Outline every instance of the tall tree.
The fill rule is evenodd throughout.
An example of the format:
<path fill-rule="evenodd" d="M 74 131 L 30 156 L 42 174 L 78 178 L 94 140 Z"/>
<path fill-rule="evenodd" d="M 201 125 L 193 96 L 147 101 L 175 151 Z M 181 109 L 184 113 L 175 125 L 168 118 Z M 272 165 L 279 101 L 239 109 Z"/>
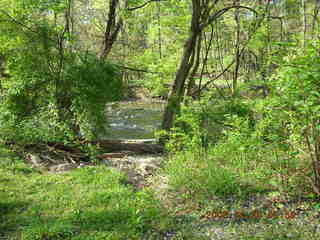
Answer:
<path fill-rule="evenodd" d="M 208 0 L 203 1 L 199 0 L 192 0 L 192 15 L 191 19 L 189 35 L 184 45 L 183 53 L 181 59 L 180 64 L 177 70 L 175 78 L 169 95 L 168 100 L 163 117 L 162 125 L 162 129 L 169 131 L 173 126 L 174 121 L 176 116 L 180 111 L 180 106 L 183 99 L 186 83 L 186 81 L 193 67 L 197 67 L 197 64 L 195 65 L 196 54 L 197 50 L 197 42 L 205 28 L 206 28 L 213 22 L 223 15 L 231 9 L 244 8 L 252 11 L 252 9 L 248 7 L 237 5 L 231 4 L 217 10 L 219 0 L 212 1 Z"/>
<path fill-rule="evenodd" d="M 163 118 L 162 127 L 165 130 L 169 130 L 173 125 L 177 112 L 179 112 L 181 103 L 185 88 L 185 82 L 193 65 L 194 65 L 195 55 L 196 43 L 201 34 L 203 27 L 201 27 L 201 13 L 203 10 L 204 4 L 203 6 L 200 0 L 192 0 L 192 13 L 191 26 L 189 36 L 185 43 L 183 53 L 181 60 L 180 65 L 176 73 L 176 76 L 168 99 L 168 103 L 165 109 Z"/>
<path fill-rule="evenodd" d="M 112 47 L 116 40 L 121 28 L 123 24 L 123 19 L 117 13 L 117 9 L 119 9 L 119 0 L 110 0 L 109 5 L 109 9 L 108 18 L 106 24 L 104 35 L 103 48 L 101 54 L 101 59 L 106 59 L 110 52 L 112 48 Z M 126 5 L 126 0 L 124 1 L 125 5 Z"/>

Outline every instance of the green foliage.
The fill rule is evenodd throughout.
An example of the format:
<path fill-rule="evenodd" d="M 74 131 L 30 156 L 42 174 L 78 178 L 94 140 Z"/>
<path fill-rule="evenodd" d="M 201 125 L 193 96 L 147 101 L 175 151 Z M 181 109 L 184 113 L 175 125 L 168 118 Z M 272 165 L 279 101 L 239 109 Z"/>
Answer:
<path fill-rule="evenodd" d="M 275 81 L 276 86 L 281 86 L 282 93 L 278 88 L 272 97 L 249 102 L 240 98 L 221 100 L 203 100 L 198 104 L 194 104 L 182 108 L 181 113 L 176 122 L 176 126 L 170 134 L 170 139 L 167 146 L 172 155 L 166 166 L 166 171 L 173 186 L 177 189 L 181 189 L 185 186 L 190 193 L 199 196 L 234 194 L 244 195 L 252 191 L 256 192 L 274 189 L 293 194 L 304 194 L 312 192 L 311 187 L 305 187 L 310 176 L 310 172 L 306 171 L 305 155 L 301 153 L 299 149 L 304 149 L 308 151 L 306 139 L 303 134 L 306 128 L 304 118 L 313 120 L 308 124 L 312 124 L 317 117 L 314 110 L 311 117 L 303 114 L 310 114 L 310 111 L 298 111 L 295 105 L 287 105 L 292 103 L 292 99 L 288 99 L 287 96 L 292 97 L 293 90 L 288 91 L 284 89 L 287 85 L 292 86 L 293 76 L 286 71 L 285 75 L 289 82 Z M 309 136 L 309 142 L 314 145 L 310 149 L 315 149 L 316 141 Z M 295 96 L 299 98 L 304 91 L 300 88 L 293 88 L 300 94 Z M 303 109 L 311 107 L 304 102 Z M 311 88 L 316 90 L 316 85 Z M 298 81 L 300 87 L 302 82 Z M 295 76 L 299 76 L 295 71 Z M 305 176 L 299 172 L 304 172 Z"/>
<path fill-rule="evenodd" d="M 258 192 L 263 191 L 272 187 L 279 187 L 279 183 L 281 179 L 274 178 L 274 184 L 265 184 L 266 179 L 272 179 L 272 171 L 268 171 L 275 168 L 275 158 L 274 154 L 270 155 L 273 150 L 273 145 L 266 145 L 262 138 L 252 128 L 249 121 L 244 118 L 237 116 L 229 117 L 225 123 L 232 128 L 219 125 L 215 126 L 215 131 L 220 131 L 220 135 L 216 137 L 215 144 L 205 145 L 201 144 L 207 135 L 202 135 L 205 131 L 202 126 L 195 129 L 201 129 L 201 134 L 186 137 L 186 134 L 181 134 L 177 139 L 177 133 L 174 134 L 172 139 L 168 146 L 170 150 L 177 146 L 176 141 L 184 148 L 180 147 L 179 151 L 172 155 L 166 166 L 166 173 L 168 173 L 171 183 L 177 190 L 187 188 L 190 194 L 202 198 L 208 198 L 213 195 L 224 196 L 232 194 L 237 196 L 244 197 L 252 192 Z M 194 128 L 187 133 L 194 132 Z M 212 118 L 208 118 L 209 123 Z"/>
<path fill-rule="evenodd" d="M 34 172 L 20 160 L 16 160 L 11 167 L 1 161 L 0 166 L 0 228 L 1 236 L 10 239 L 20 239 L 24 240 L 39 239 L 102 239 L 140 239 L 149 232 L 160 231 L 168 225 L 169 219 L 159 202 L 148 190 L 136 191 L 129 186 L 122 184 L 127 181 L 125 176 L 117 171 L 111 170 L 104 167 L 85 168 L 61 175 L 45 175 Z M 18 171 L 22 166 L 30 172 Z"/>
<path fill-rule="evenodd" d="M 200 147 L 201 147 L 203 143 L 202 141 L 207 135 L 206 129 L 203 127 L 204 123 L 203 112 L 201 108 L 202 105 L 198 105 L 193 108 L 189 108 L 185 106 L 182 106 L 181 113 L 176 120 L 175 124 L 175 128 L 172 129 L 170 133 L 170 140 L 167 144 L 168 149 L 173 152 L 178 151 Z"/>
<path fill-rule="evenodd" d="M 221 99 L 211 99 L 210 94 L 206 97 L 202 98 L 200 102 L 196 102 L 191 105 L 185 106 L 182 107 L 180 114 L 177 118 L 175 124 L 175 128 L 171 131 L 170 136 L 171 141 L 169 141 L 168 146 L 171 151 L 185 149 L 189 149 L 207 147 L 216 143 L 225 135 L 226 131 L 236 130 L 242 127 L 240 123 L 245 122 L 249 126 L 248 131 L 253 131 L 255 123 L 254 114 L 251 104 L 250 104 L 239 98 Z"/>
<path fill-rule="evenodd" d="M 105 110 L 106 103 L 120 99 L 121 95 L 122 83 L 120 79 L 119 70 L 114 65 L 101 61 L 92 55 L 85 54 L 85 55 L 79 57 L 78 61 L 69 67 L 66 72 L 66 80 L 72 83 L 71 92 L 72 103 L 71 107 L 78 125 L 80 126 L 81 132 L 87 138 L 97 137 L 98 133 L 102 134 L 105 130 L 106 121 Z"/>
<path fill-rule="evenodd" d="M 167 146 L 172 155 L 166 165 L 166 172 L 169 176 L 171 183 L 177 190 L 187 188 L 188 193 L 201 197 L 208 197 L 214 195 L 246 194 L 251 191 L 259 191 L 264 188 L 263 184 L 249 187 L 247 185 L 251 180 L 258 176 L 262 178 L 266 177 L 263 171 L 267 166 L 258 156 L 262 156 L 267 152 L 267 148 L 263 144 L 263 140 L 256 134 L 254 129 L 255 123 L 251 106 L 240 99 L 232 99 L 216 101 L 206 99 L 191 106 L 183 107 L 180 115 L 176 122 L 176 126 L 170 134 L 170 139 Z"/>
<path fill-rule="evenodd" d="M 183 151 L 171 157 L 166 165 L 165 171 L 169 176 L 170 183 L 173 188 L 186 194 L 186 197 L 196 198 L 207 198 L 214 195 L 226 196 L 232 194 L 236 194 L 240 192 L 240 190 L 236 175 L 231 169 L 218 164 L 207 155 L 203 154 L 200 155 L 190 151 Z"/>
<path fill-rule="evenodd" d="M 6 70 L 10 75 L 10 79 L 1 79 L 2 95 L 0 120 L 1 124 L 1 138 L 27 142 L 61 140 L 69 140 L 80 134 L 87 138 L 96 138 L 97 134 L 103 132 L 105 124 L 104 108 L 106 103 L 120 98 L 122 88 L 119 71 L 116 67 L 109 63 L 100 61 L 97 57 L 87 52 L 75 51 L 72 47 L 71 35 L 67 34 L 63 26 L 52 22 L 49 18 L 35 17 L 39 12 L 55 10 L 58 15 L 63 8 L 62 1 L 51 2 L 43 1 L 38 3 L 45 9 L 39 10 L 35 5 L 34 0 L 18 6 L 14 17 L 20 20 L 19 25 L 7 15 L 1 12 L 0 17 L 7 19 L 7 24 L 0 26 L 4 31 L 0 38 L 1 50 L 6 60 Z"/>
<path fill-rule="evenodd" d="M 276 140 L 280 143 L 283 149 L 292 155 L 302 159 L 308 157 L 310 160 L 308 164 L 313 166 L 314 176 L 314 187 L 320 188 L 319 172 L 316 167 L 319 161 L 320 157 L 318 153 L 320 131 L 318 127 L 319 123 L 319 94 L 320 90 L 319 83 L 320 72 L 319 69 L 320 65 L 318 48 L 320 43 L 314 43 L 309 45 L 304 52 L 300 54 L 300 50 L 296 50 L 296 55 L 286 60 L 283 64 L 283 66 L 273 78 L 273 84 L 274 90 L 272 98 L 266 105 L 266 115 L 273 127 L 272 135 L 271 139 Z"/>
<path fill-rule="evenodd" d="M 146 74 L 146 79 L 144 82 L 144 86 L 150 91 L 152 96 L 160 96 L 164 97 L 168 95 L 170 88 L 170 84 L 174 78 L 177 62 L 177 56 L 175 55 L 163 56 L 163 58 L 159 59 L 158 53 L 154 53 L 150 51 L 145 51 L 144 55 L 140 59 L 143 63 L 147 65 L 149 70 L 155 73 Z"/>

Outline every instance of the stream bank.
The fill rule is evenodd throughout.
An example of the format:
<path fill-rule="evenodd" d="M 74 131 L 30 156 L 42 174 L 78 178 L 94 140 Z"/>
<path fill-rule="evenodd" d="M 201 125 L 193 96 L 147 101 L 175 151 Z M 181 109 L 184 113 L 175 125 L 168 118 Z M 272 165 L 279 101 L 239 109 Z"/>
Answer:
<path fill-rule="evenodd" d="M 125 173 L 128 177 L 128 182 L 139 188 L 146 185 L 145 179 L 157 170 L 165 156 L 163 146 L 157 144 L 153 134 L 160 126 L 162 114 L 164 106 L 164 102 L 160 101 L 147 101 L 139 100 L 137 101 L 126 101 L 111 103 L 106 106 L 106 121 L 107 135 L 101 135 L 97 141 L 91 141 L 79 140 L 79 144 L 88 144 L 95 145 L 100 149 L 100 153 L 96 157 L 97 160 L 92 162 L 92 157 L 84 152 L 76 145 L 71 145 L 57 142 L 32 144 L 26 145 L 19 153 L 32 167 L 44 172 L 55 173 L 62 173 L 70 171 L 77 168 L 92 167 L 99 165 L 106 165 Z"/>
<path fill-rule="evenodd" d="M 268 193 L 253 193 L 245 199 L 240 199 L 235 196 L 213 196 L 202 202 L 188 193 L 187 189 L 180 189 L 173 191 L 170 187 L 167 176 L 158 174 L 158 170 L 167 157 L 162 152 L 138 152 L 130 151 L 131 147 L 124 150 L 117 148 L 112 151 L 106 147 L 106 151 L 98 156 L 100 160 L 96 162 L 91 162 L 80 152 L 61 146 L 52 144 L 43 146 L 29 153 L 29 160 L 36 167 L 45 168 L 46 173 L 53 173 L 49 176 L 56 176 L 60 179 L 64 179 L 64 174 L 76 168 L 92 168 L 96 170 L 105 165 L 123 173 L 128 177 L 124 183 L 134 187 L 136 193 L 143 189 L 152 189 L 154 197 L 161 200 L 163 208 L 167 209 L 176 221 L 176 225 L 171 229 L 167 228 L 165 232 L 158 232 L 154 229 L 147 233 L 143 239 L 157 239 L 161 240 L 186 239 L 224 240 L 235 239 L 293 239 L 297 240 L 304 239 L 319 239 L 320 234 L 319 221 L 320 215 L 313 202 L 301 201 L 293 201 L 281 195 L 272 195 Z M 149 146 L 155 143 L 152 139 L 134 139 L 123 141 L 128 144 L 145 144 Z M 144 109 L 137 110 L 134 102 L 134 113 L 140 114 Z M 45 164 L 49 162 L 55 162 L 52 167 Z M 111 141 L 121 141 L 116 139 Z"/>

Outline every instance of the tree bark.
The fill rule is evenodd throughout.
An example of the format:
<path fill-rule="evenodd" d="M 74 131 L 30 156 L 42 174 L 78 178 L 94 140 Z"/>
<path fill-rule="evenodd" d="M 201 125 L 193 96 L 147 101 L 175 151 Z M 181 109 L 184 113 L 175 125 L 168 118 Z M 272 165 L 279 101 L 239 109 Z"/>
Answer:
<path fill-rule="evenodd" d="M 199 91 L 196 91 L 195 88 L 196 84 L 195 80 L 195 76 L 199 68 L 200 62 L 201 49 L 202 39 L 202 35 L 200 34 L 198 38 L 197 45 L 196 49 L 195 47 L 196 53 L 195 52 L 196 58 L 194 66 L 190 75 L 189 82 L 187 87 L 187 91 L 186 95 L 189 96 L 198 97 L 193 95 L 198 95 Z M 202 77 L 201 75 L 200 77 Z"/>
<path fill-rule="evenodd" d="M 218 2 L 218 0 L 214 2 L 210 1 L 192 0 L 192 8 L 191 29 L 187 40 L 184 46 L 184 50 L 179 67 L 177 71 L 175 79 L 170 93 L 168 98 L 168 102 L 164 112 L 162 124 L 162 129 L 168 131 L 172 128 L 176 116 L 179 112 L 185 89 L 185 83 L 190 71 L 194 64 L 196 51 L 196 45 L 197 41 L 203 30 L 213 22 L 231 9 L 235 8 L 240 9 L 238 8 L 246 9 L 253 12 L 256 14 L 258 13 L 253 9 L 245 6 L 240 6 L 234 5 L 223 8 L 217 11 L 210 15 L 210 11 L 214 9 L 214 7 Z M 166 140 L 162 139 L 161 141 L 162 143 Z"/>
<path fill-rule="evenodd" d="M 191 24 L 191 30 L 188 38 L 185 44 L 182 58 L 178 69 L 176 75 L 171 91 L 168 98 L 168 102 L 166 107 L 164 113 L 162 124 L 162 129 L 169 131 L 172 128 L 176 115 L 180 110 L 180 105 L 184 94 L 185 86 L 185 82 L 187 78 L 194 63 L 196 43 L 198 38 L 201 33 L 200 24 L 201 11 L 200 4 L 200 0 L 193 0 L 192 2 L 193 6 L 193 10 Z"/>
<path fill-rule="evenodd" d="M 234 18 L 236 23 L 235 42 L 235 67 L 233 75 L 232 88 L 232 95 L 235 96 L 237 92 L 238 79 L 240 64 L 240 15 L 239 8 L 236 8 L 235 11 Z M 240 0 L 234 0 L 234 5 L 240 5 Z"/>
<path fill-rule="evenodd" d="M 123 24 L 123 20 L 120 17 L 117 23 L 117 15 L 116 11 L 119 4 L 119 0 L 110 0 L 108 18 L 104 35 L 103 49 L 101 53 L 100 58 L 101 60 L 105 60 L 109 54 L 111 50 L 113 45 L 117 38 L 121 28 Z"/>
<path fill-rule="evenodd" d="M 320 5 L 320 0 L 315 0 L 313 13 L 312 26 L 312 36 L 316 35 L 315 34 L 315 31 L 317 23 L 318 15 L 319 15 Z"/>
<path fill-rule="evenodd" d="M 99 145 L 102 148 L 112 152 L 115 151 L 130 151 L 136 153 L 160 153 L 164 151 L 164 147 L 160 144 L 144 142 L 145 141 L 133 140 L 130 141 L 126 140 L 101 140 L 97 141 L 92 141 L 91 143 Z"/>
<path fill-rule="evenodd" d="M 307 23 L 306 8 L 306 4 L 305 0 L 301 0 L 301 4 L 302 16 L 303 34 L 302 38 L 303 37 L 302 43 L 304 50 L 306 46 L 306 42 L 307 38 L 306 40 L 307 28 Z"/>

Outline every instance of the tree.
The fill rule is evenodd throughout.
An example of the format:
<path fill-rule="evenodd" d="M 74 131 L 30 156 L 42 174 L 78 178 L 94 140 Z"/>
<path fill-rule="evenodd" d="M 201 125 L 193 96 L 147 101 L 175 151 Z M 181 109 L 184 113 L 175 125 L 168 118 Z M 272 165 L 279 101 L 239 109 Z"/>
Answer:
<path fill-rule="evenodd" d="M 9 8 L 1 9 L 0 18 L 4 20 L 0 25 L 2 32 L 0 40 L 1 44 L 1 52 L 6 60 L 6 70 L 11 77 L 1 79 L 3 90 L 2 94 L 1 113 L 1 138 L 27 141 L 44 140 L 70 140 L 80 134 L 87 138 L 95 138 L 105 127 L 105 105 L 108 101 L 118 99 L 121 93 L 121 82 L 118 68 L 106 62 L 99 60 L 95 54 L 75 48 L 74 42 L 78 40 L 73 30 L 72 24 L 75 24 L 72 12 L 74 0 L 64 1 L 43 1 L 39 2 L 13 1 L 7 1 L 15 6 L 14 11 Z"/>
<path fill-rule="evenodd" d="M 117 8 L 119 8 L 119 0 L 110 0 L 109 4 L 109 8 L 108 17 L 106 25 L 104 34 L 103 49 L 100 58 L 102 59 L 106 59 L 110 52 L 112 48 L 112 47 L 116 40 L 121 28 L 123 24 L 123 20 L 121 17 L 117 17 Z M 125 0 L 124 3 L 124 8 L 128 7 L 127 6 L 127 1 Z"/>
<path fill-rule="evenodd" d="M 244 8 L 252 11 L 252 9 L 248 7 L 241 6 L 230 4 L 232 5 L 217 10 L 218 4 L 219 1 L 208 1 L 192 0 L 192 12 L 191 25 L 188 39 L 186 41 L 184 46 L 183 53 L 179 66 L 177 70 L 175 79 L 168 99 L 168 103 L 165 109 L 162 125 L 162 129 L 169 131 L 173 125 L 175 118 L 176 114 L 180 112 L 180 105 L 182 101 L 184 95 L 186 80 L 191 70 L 194 66 L 195 60 L 196 58 L 197 46 L 201 44 L 201 34 L 209 25 L 231 9 L 238 8 Z"/>

